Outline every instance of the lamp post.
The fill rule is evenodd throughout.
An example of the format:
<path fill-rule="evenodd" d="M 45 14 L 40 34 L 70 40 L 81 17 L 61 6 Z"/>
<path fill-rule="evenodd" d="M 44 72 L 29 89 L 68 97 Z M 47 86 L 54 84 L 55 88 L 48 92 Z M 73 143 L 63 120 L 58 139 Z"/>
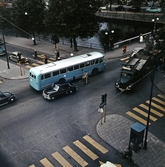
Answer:
<path fill-rule="evenodd" d="M 7 64 L 8 69 L 10 69 L 8 56 L 7 53 L 6 44 L 4 35 L 2 21 L 2 16 L 0 20 L 1 24 L 2 34 L 4 46 L 6 58 Z"/>
<path fill-rule="evenodd" d="M 156 29 L 156 21 L 160 20 L 159 19 L 158 17 L 154 17 L 156 18 L 152 19 L 152 22 L 154 22 L 154 27 L 153 32 L 155 37 Z"/>
<path fill-rule="evenodd" d="M 36 41 L 35 41 L 35 33 L 33 32 L 32 40 L 34 45 L 36 45 Z M 28 16 L 28 12 L 25 12 L 25 16 Z M 28 23 L 30 23 L 28 22 Z M 29 20 L 28 21 L 29 21 Z"/>
<path fill-rule="evenodd" d="M 145 134 L 144 145 L 143 149 L 147 150 L 147 143 L 148 131 L 149 127 L 150 113 L 151 108 L 152 96 L 154 82 L 154 78 L 155 66 L 151 74 L 151 83 L 150 98 L 149 105 L 148 114 L 147 121 L 146 130 Z"/>

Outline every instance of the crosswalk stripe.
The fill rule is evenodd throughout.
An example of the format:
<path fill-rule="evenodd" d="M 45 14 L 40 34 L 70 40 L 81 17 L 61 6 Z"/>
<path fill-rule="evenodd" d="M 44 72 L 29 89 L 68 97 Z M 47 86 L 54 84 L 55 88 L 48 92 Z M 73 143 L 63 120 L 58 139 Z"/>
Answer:
<path fill-rule="evenodd" d="M 52 60 L 48 60 L 49 63 L 54 61 L 52 61 Z"/>
<path fill-rule="evenodd" d="M 165 99 L 165 96 L 164 96 L 160 94 L 157 95 L 163 99 Z"/>
<path fill-rule="evenodd" d="M 40 64 L 32 63 L 32 66 L 38 66 Z"/>
<path fill-rule="evenodd" d="M 130 58 L 131 57 L 124 57 L 126 58 L 122 58 L 119 60 L 124 61 Z"/>
<path fill-rule="evenodd" d="M 27 65 L 26 68 L 30 69 L 30 68 L 34 67 L 32 66 Z"/>
<path fill-rule="evenodd" d="M 152 98 L 152 99 L 157 102 L 163 105 L 165 105 L 165 101 L 159 99 L 155 97 Z"/>
<path fill-rule="evenodd" d="M 152 107 L 153 106 L 159 109 L 159 110 L 163 110 L 161 111 L 165 112 L 165 108 L 160 106 L 153 102 L 151 102 Z M 147 101 L 145 102 L 149 104 L 150 102 L 148 99 Z"/>
<path fill-rule="evenodd" d="M 90 136 L 87 135 L 83 137 L 84 139 L 96 148 L 101 152 L 104 154 L 108 152 L 108 150 L 101 145 L 90 137 Z"/>
<path fill-rule="evenodd" d="M 30 166 L 28 167 L 35 167 L 35 165 L 33 164 Z"/>
<path fill-rule="evenodd" d="M 68 146 L 65 146 L 63 149 L 76 161 L 83 167 L 87 166 L 88 164 L 84 159 L 80 157 L 77 153 Z"/>
<path fill-rule="evenodd" d="M 39 54 L 41 55 L 37 55 L 37 57 L 44 58 L 44 54 Z"/>
<path fill-rule="evenodd" d="M 80 142 L 81 141 L 76 140 L 75 142 L 72 142 L 80 149 L 93 160 L 95 160 L 99 157 L 98 156 L 85 146 L 85 145 Z"/>
<path fill-rule="evenodd" d="M 64 167 L 72 167 L 72 166 L 69 162 L 65 160 L 61 154 L 57 152 L 55 152 L 51 155 Z"/>
<path fill-rule="evenodd" d="M 126 114 L 133 118 L 137 120 L 145 125 L 147 124 L 147 121 L 143 119 L 135 114 L 129 111 L 127 112 L 126 113 Z M 149 125 L 151 124 L 150 122 Z"/>
<path fill-rule="evenodd" d="M 56 58 L 50 57 L 49 59 L 54 61 L 55 59 Z"/>
<path fill-rule="evenodd" d="M 156 115 L 160 117 L 164 116 L 163 115 L 163 114 L 151 108 L 150 111 L 151 112 Z M 143 105 L 145 104 L 142 104 L 138 105 L 148 111 L 149 107 L 150 106 Z"/>
<path fill-rule="evenodd" d="M 145 112 L 136 107 L 132 109 L 137 112 L 146 117 L 148 117 L 148 113 Z M 156 118 L 151 115 L 150 116 L 150 120 L 155 121 L 158 119 Z"/>
<path fill-rule="evenodd" d="M 37 61 L 37 63 L 42 64 L 46 64 L 42 61 Z"/>
<path fill-rule="evenodd" d="M 55 167 L 45 158 L 44 158 L 41 160 L 40 161 L 43 165 L 45 167 Z"/>

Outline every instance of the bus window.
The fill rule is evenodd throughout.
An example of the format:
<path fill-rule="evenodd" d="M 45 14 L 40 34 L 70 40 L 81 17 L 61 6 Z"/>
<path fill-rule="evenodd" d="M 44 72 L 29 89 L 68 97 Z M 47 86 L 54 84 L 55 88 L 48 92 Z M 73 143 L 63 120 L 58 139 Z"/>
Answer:
<path fill-rule="evenodd" d="M 49 73 L 45 74 L 41 76 L 41 80 L 43 80 L 51 77 L 51 75 L 52 74 Z"/>
<path fill-rule="evenodd" d="M 53 76 L 59 75 L 59 71 L 53 71 Z"/>
<path fill-rule="evenodd" d="M 103 58 L 100 58 L 100 63 L 103 62 Z"/>
<path fill-rule="evenodd" d="M 89 60 L 87 63 L 86 61 L 86 66 L 89 66 L 90 64 Z"/>
<path fill-rule="evenodd" d="M 66 69 L 61 69 L 60 72 L 60 74 L 65 73 L 66 73 Z"/>
<path fill-rule="evenodd" d="M 81 63 L 80 66 L 80 68 L 84 68 L 84 63 Z"/>
<path fill-rule="evenodd" d="M 95 64 L 98 64 L 99 63 L 99 59 L 96 59 Z"/>
<path fill-rule="evenodd" d="M 75 70 L 79 69 L 79 65 L 75 65 L 74 67 L 74 71 Z"/>
<path fill-rule="evenodd" d="M 73 67 L 68 67 L 67 69 L 68 73 L 69 71 L 73 71 Z"/>
<path fill-rule="evenodd" d="M 93 59 L 91 62 L 91 64 L 92 66 L 95 62 Z"/>

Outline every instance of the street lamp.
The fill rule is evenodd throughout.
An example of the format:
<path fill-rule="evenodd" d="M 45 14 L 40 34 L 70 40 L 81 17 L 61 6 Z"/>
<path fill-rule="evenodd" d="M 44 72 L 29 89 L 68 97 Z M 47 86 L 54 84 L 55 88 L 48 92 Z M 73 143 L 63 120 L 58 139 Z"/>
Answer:
<path fill-rule="evenodd" d="M 7 53 L 6 44 L 3 30 L 2 19 L 2 15 L 0 20 L 1 24 L 2 32 L 3 41 L 5 52 L 7 63 L 8 69 L 10 69 L 8 56 Z"/>
<path fill-rule="evenodd" d="M 153 88 L 154 82 L 154 78 L 155 66 L 151 74 L 151 86 L 150 97 L 149 106 L 148 113 L 147 122 L 145 135 L 144 144 L 143 150 L 144 149 L 148 150 L 147 149 L 147 139 L 149 126 L 150 114 L 151 107 L 152 97 Z"/>
<path fill-rule="evenodd" d="M 156 18 L 152 19 L 152 22 L 154 22 L 154 27 L 153 32 L 155 37 L 156 29 L 156 21 L 159 21 L 159 18 L 158 17 L 154 17 Z"/>
<path fill-rule="evenodd" d="M 34 31 L 33 33 L 32 40 L 34 44 L 35 46 L 36 44 Z M 25 16 L 28 16 L 28 14 L 29 13 L 25 12 Z"/>

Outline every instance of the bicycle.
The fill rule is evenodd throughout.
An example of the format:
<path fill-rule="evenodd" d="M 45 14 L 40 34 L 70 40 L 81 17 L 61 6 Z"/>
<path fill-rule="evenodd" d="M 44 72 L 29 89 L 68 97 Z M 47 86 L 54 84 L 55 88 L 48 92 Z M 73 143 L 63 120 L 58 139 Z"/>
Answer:
<path fill-rule="evenodd" d="M 81 87 L 82 85 L 88 84 L 90 80 L 89 76 L 87 77 L 87 80 L 86 80 L 86 78 L 85 78 L 82 76 L 82 78 L 78 82 Z M 86 82 L 86 81 L 88 81 Z"/>

